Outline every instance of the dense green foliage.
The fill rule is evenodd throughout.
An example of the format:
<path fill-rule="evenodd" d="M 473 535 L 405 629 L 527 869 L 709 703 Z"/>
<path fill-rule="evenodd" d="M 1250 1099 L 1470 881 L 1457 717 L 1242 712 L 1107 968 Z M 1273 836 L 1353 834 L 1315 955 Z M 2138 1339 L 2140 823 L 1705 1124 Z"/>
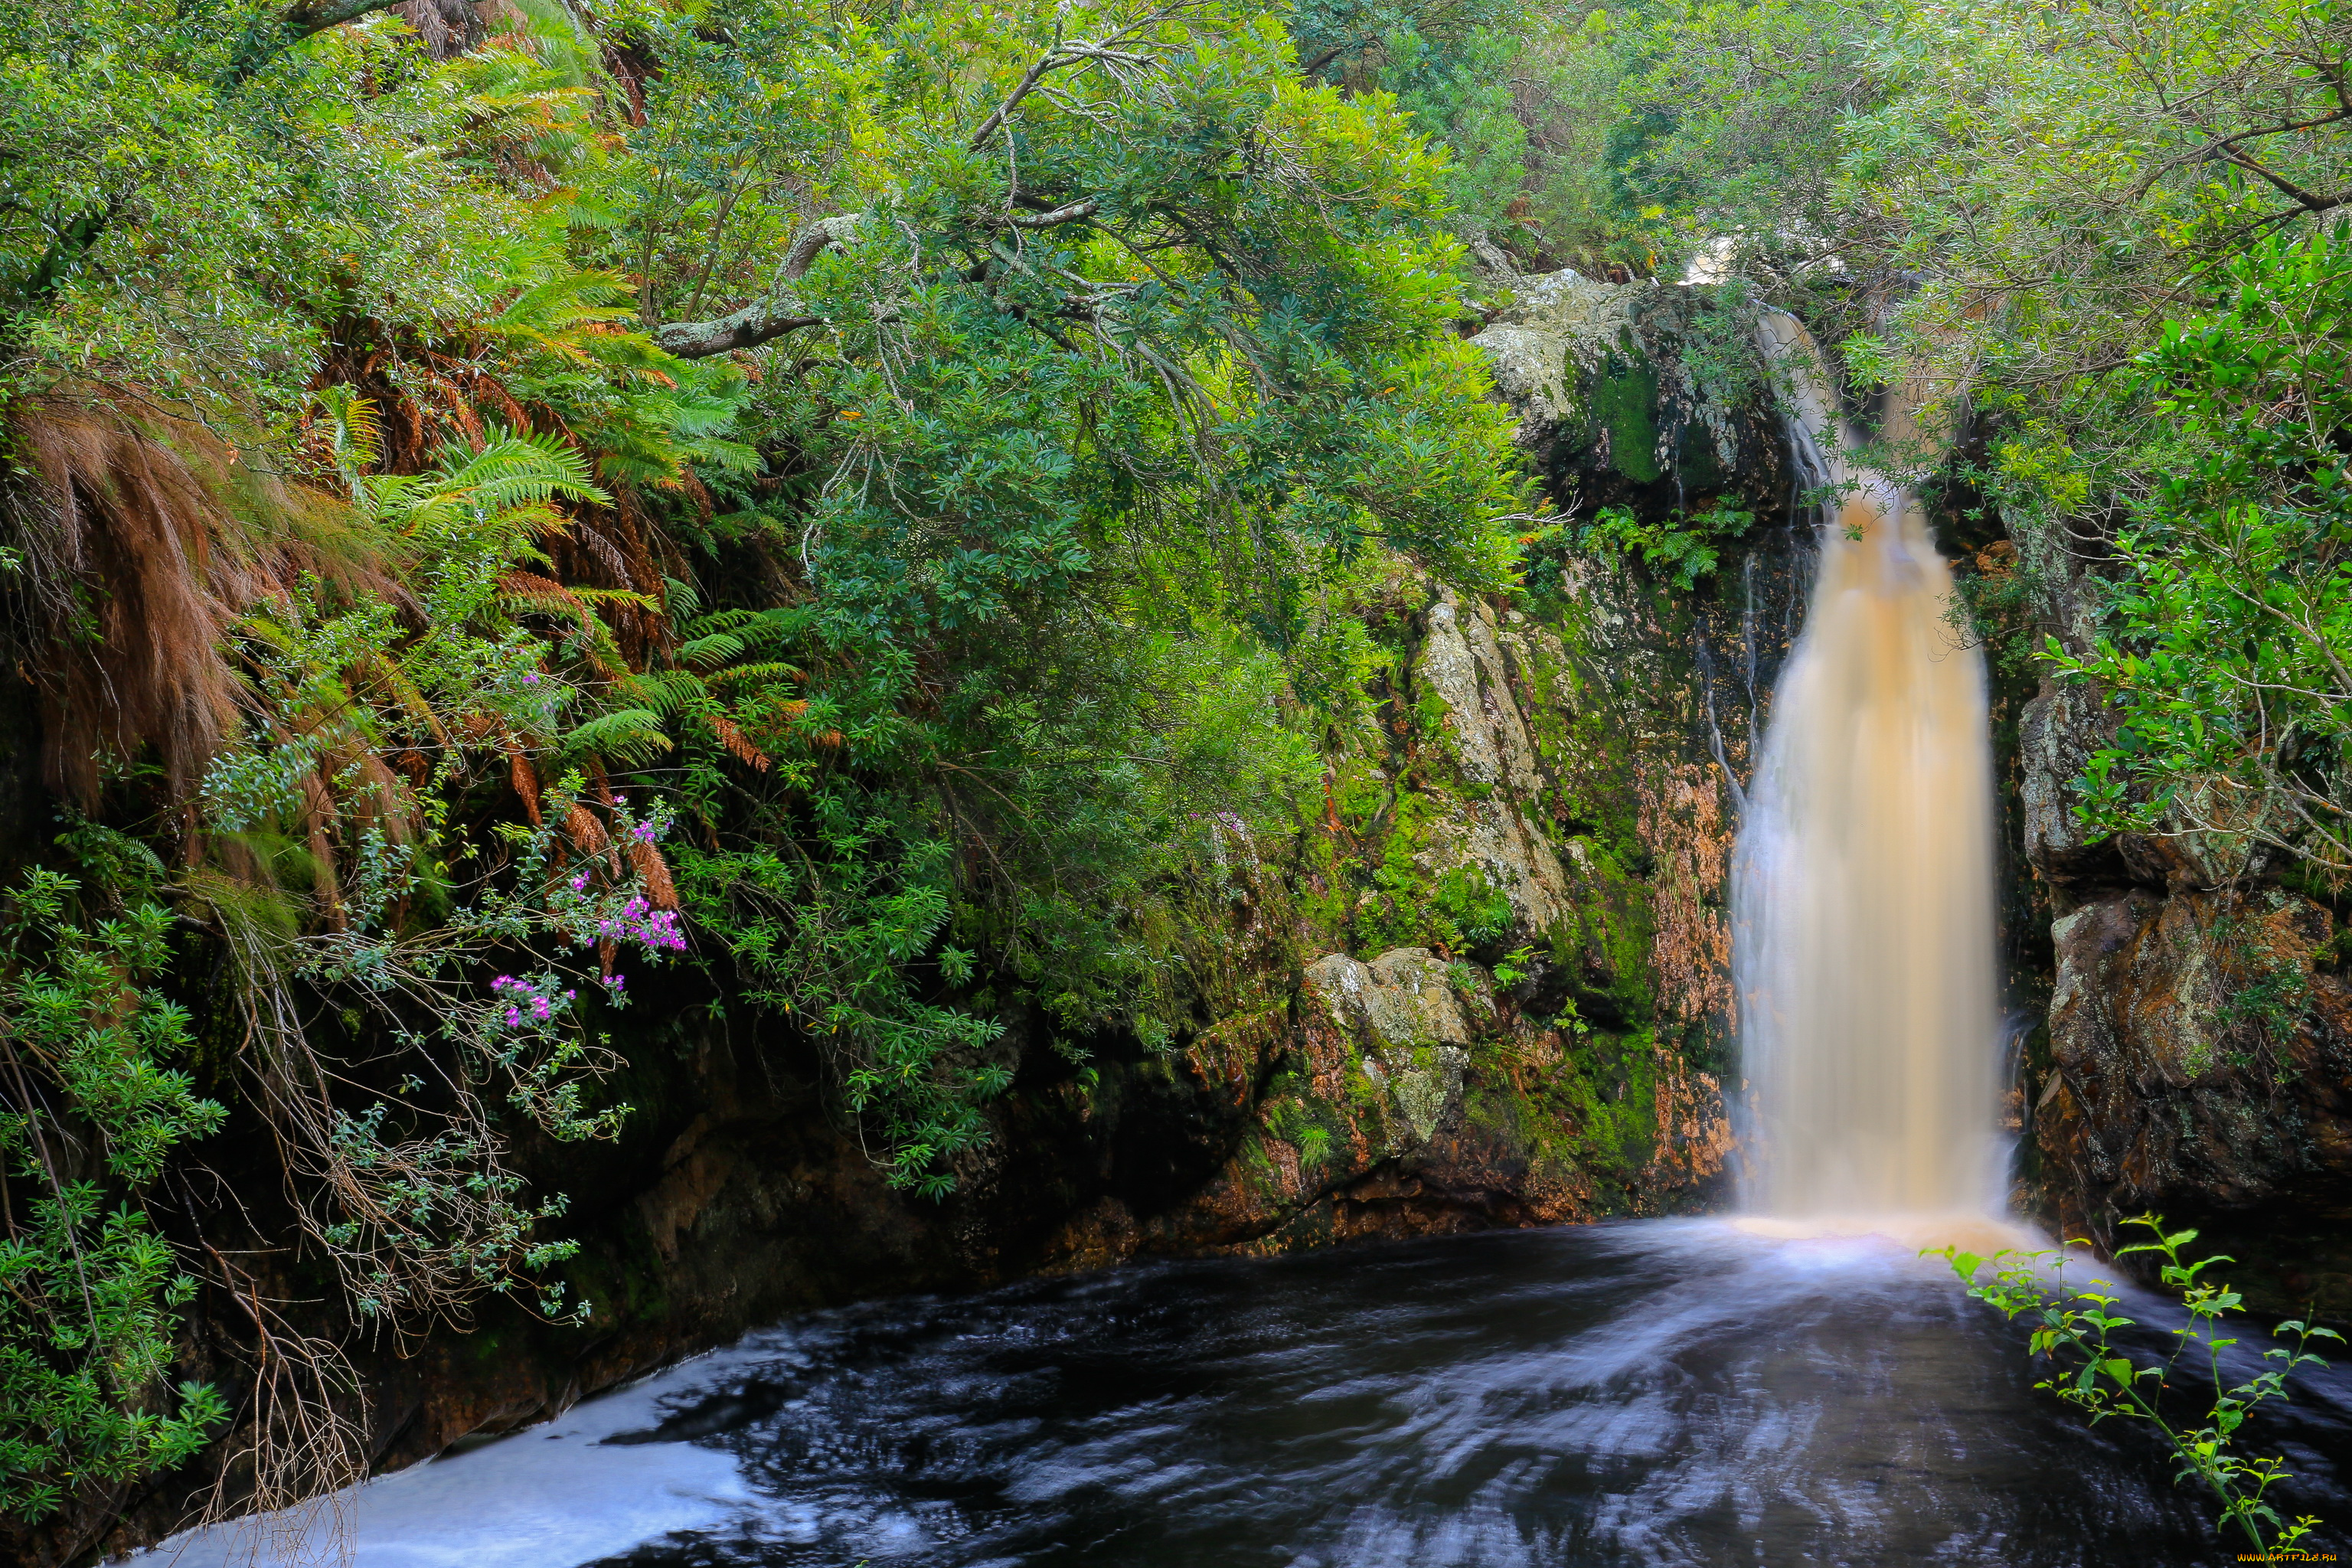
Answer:
<path fill-rule="evenodd" d="M 2157 416 L 2178 423 L 2160 484 L 2117 535 L 2120 567 L 2091 652 L 2077 659 L 2053 643 L 2053 661 L 2111 692 L 2122 717 L 2116 744 L 2093 758 L 2085 815 L 2105 828 L 2196 833 L 2221 848 L 2255 843 L 2339 870 L 2352 869 L 2352 231 L 2336 230 L 2291 243 L 2274 238 L 2231 265 L 2231 291 L 2214 313 L 2167 326 L 2160 342 L 2142 356 Z"/>
<path fill-rule="evenodd" d="M 167 959 L 171 913 L 149 901 L 76 918 L 80 885 L 59 871 L 34 870 L 14 893 L 0 931 L 9 972 L 0 1006 L 10 1025 L 0 1041 L 0 1066 L 13 1091 L 0 1120 L 0 1158 L 7 1162 L 8 1236 L 0 1240 L 0 1508 L 37 1518 L 56 1507 L 67 1477 L 117 1481 L 178 1462 L 204 1444 L 228 1412 L 213 1389 L 187 1384 L 162 1409 L 148 1396 L 173 1358 L 176 1313 L 196 1287 L 128 1195 L 153 1183 L 174 1147 L 219 1126 L 224 1108 L 194 1095 L 191 1079 L 175 1066 L 188 1048 L 186 1014 L 149 985 Z M 56 1098 L 35 1097 L 31 1081 L 54 1080 Z M 134 854 L 135 870 L 160 869 Z"/>
<path fill-rule="evenodd" d="M 1403 554 L 1472 589 L 1509 586 L 1520 480 L 1480 362 L 1456 337 L 1465 234 L 1509 201 L 1519 174 L 1493 16 L 1472 8 L 1060 7 L 716 0 L 507 10 L 501 34 L 439 49 L 381 10 L 52 0 L 0 20 L 0 301 L 14 467 L 0 559 L 15 655 L 38 674 L 53 789 L 153 847 L 146 881 L 91 880 L 82 916 L 44 868 L 22 905 L 58 954 L 15 949 L 6 984 L 89 1012 L 103 979 L 70 954 L 126 949 L 119 988 L 180 955 L 221 1013 L 202 1100 L 168 1063 L 190 1052 L 171 1003 L 142 1000 L 89 1037 L 136 1073 L 103 1080 L 30 1021 L 10 1022 L 10 1411 L 48 1412 L 6 1451 L 6 1504 L 27 1515 L 184 1457 L 226 1415 L 210 1390 L 155 1391 L 191 1275 L 260 1300 L 184 1212 L 167 1246 L 141 1216 L 157 1162 L 235 1115 L 266 1128 L 295 1195 L 303 1256 L 330 1262 L 354 1325 L 411 1337 L 501 1292 L 563 1319 L 562 1195 L 527 1193 L 511 1145 L 614 1136 L 629 1113 L 602 1089 L 631 959 L 690 962 L 811 1058 L 893 1183 L 944 1194 L 1026 1039 L 1080 1056 L 1107 1031 L 1158 1046 L 1187 1015 L 1186 889 L 1233 833 L 1289 824 L 1318 773 L 1314 714 L 1360 700 L 1362 630 L 1334 608 L 1370 560 Z M 246 1441 L 265 1498 L 349 1475 L 352 1452 L 292 1456 L 260 1415 Z M 291 1340 L 315 1391 L 338 1384 L 333 1347 Z M 58 1138 L 110 1152 L 68 1172 L 45 1152 Z M 1455 160 L 1427 132 L 1483 149 Z"/>
<path fill-rule="evenodd" d="M 1743 535 L 1755 521 L 1753 514 L 1724 503 L 1656 523 L 1643 521 L 1622 508 L 1603 508 L 1579 532 L 1579 544 L 1597 553 L 1622 558 L 1636 557 L 1687 591 L 1717 569 L 1720 557 L 1717 544 Z"/>

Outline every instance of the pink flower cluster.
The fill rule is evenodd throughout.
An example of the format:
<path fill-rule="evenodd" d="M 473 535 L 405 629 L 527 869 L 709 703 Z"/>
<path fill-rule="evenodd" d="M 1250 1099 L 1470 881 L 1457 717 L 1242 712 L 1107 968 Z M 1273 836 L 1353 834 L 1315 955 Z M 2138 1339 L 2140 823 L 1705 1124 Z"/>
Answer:
<path fill-rule="evenodd" d="M 490 987 L 507 1004 L 501 1020 L 508 1028 L 522 1028 L 551 1022 L 577 996 L 572 988 L 557 993 L 551 985 L 503 974 L 493 980 Z"/>
<path fill-rule="evenodd" d="M 654 910 L 646 897 L 641 894 L 632 896 L 617 912 L 598 921 L 593 936 L 580 939 L 584 946 L 592 940 L 635 943 L 649 952 L 685 952 L 687 945 L 677 911 Z"/>

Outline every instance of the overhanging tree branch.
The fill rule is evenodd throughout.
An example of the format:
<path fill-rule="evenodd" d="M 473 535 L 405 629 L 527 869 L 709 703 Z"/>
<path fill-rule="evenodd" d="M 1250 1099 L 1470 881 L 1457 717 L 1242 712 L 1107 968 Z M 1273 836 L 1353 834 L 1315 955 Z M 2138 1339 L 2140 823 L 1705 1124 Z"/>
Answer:
<path fill-rule="evenodd" d="M 776 287 L 768 297 L 720 318 L 664 325 L 652 333 L 657 345 L 677 358 L 697 359 L 757 346 L 803 329 L 822 324 L 824 318 L 809 310 L 788 287 L 804 276 L 824 250 L 846 238 L 864 216 L 853 213 L 823 219 L 803 229 L 788 249 Z M 1004 214 L 982 220 L 1026 230 L 1040 230 L 1092 217 L 1100 211 L 1098 199 L 1084 197 L 1045 211 Z"/>
<path fill-rule="evenodd" d="M 671 323 L 656 331 L 655 341 L 667 353 L 681 359 L 698 359 L 757 346 L 802 329 L 822 324 L 824 318 L 811 313 L 776 310 L 776 300 L 757 302 L 723 317 L 695 322 Z"/>
<path fill-rule="evenodd" d="M 301 0 L 268 22 L 257 22 L 247 33 L 219 85 L 224 92 L 234 92 L 284 51 L 303 39 L 359 17 L 389 8 L 401 0 Z"/>
<path fill-rule="evenodd" d="M 2328 195 L 2313 193 L 2275 173 L 2232 146 L 2220 153 L 2221 158 L 2263 180 L 2306 211 L 2315 214 L 2332 211 L 2352 198 L 2352 188 Z"/>
<path fill-rule="evenodd" d="M 717 319 L 667 324 L 656 330 L 653 338 L 663 350 L 678 358 L 696 359 L 753 347 L 823 321 L 824 318 L 810 311 L 787 288 L 803 277 L 825 249 L 845 238 L 864 215 L 853 213 L 821 219 L 803 229 L 787 251 L 776 286 L 768 298 Z"/>
<path fill-rule="evenodd" d="M 1008 226 L 1026 229 L 1043 229 L 1096 216 L 1099 211 L 1099 202 L 1093 198 L 1086 198 L 1037 213 L 1009 213 L 995 220 Z"/>
<path fill-rule="evenodd" d="M 1181 5 L 1151 10 L 1097 41 L 1062 39 L 1057 24 L 1054 43 L 1041 55 L 1006 98 L 983 121 L 967 143 L 971 151 L 978 152 L 1003 127 L 1014 109 L 1050 72 L 1093 60 L 1113 67 L 1144 68 L 1153 64 L 1151 57 L 1113 47 L 1160 23 L 1170 19 L 1197 5 Z"/>
<path fill-rule="evenodd" d="M 2281 183 L 2259 163 L 2242 152 L 2238 144 L 2252 140 L 2297 133 L 2352 119 L 2352 107 L 2314 117 L 2242 131 L 2232 135 L 2214 138 L 2199 147 L 2164 161 L 2137 180 L 2128 193 L 2131 200 L 2142 199 L 2159 179 L 2175 168 L 2210 158 L 2224 158 L 2272 182 L 2278 188 L 2308 207 L 2312 199 L 2307 194 Z"/>
<path fill-rule="evenodd" d="M 757 346 L 821 322 L 786 287 L 804 275 L 824 249 L 844 240 L 862 216 L 851 213 L 822 220 L 803 230 L 788 250 L 777 284 L 767 298 L 719 319 L 667 324 L 654 331 L 654 340 L 667 352 L 679 358 L 699 358 Z M 976 153 L 1002 130 L 1022 101 L 1054 70 L 1088 63 L 1103 64 L 1115 73 L 1148 68 L 1155 63 L 1151 56 L 1116 47 L 1153 26 L 1197 7 L 1181 4 L 1150 10 L 1097 41 L 1063 39 L 1057 31 L 1054 41 L 971 135 L 967 146 Z M 1044 211 L 1008 213 L 980 221 L 1028 230 L 1039 230 L 1095 216 L 1100 211 L 1097 199 L 1083 197 Z M 332 0 L 343 5 L 363 5 L 368 0 Z"/>

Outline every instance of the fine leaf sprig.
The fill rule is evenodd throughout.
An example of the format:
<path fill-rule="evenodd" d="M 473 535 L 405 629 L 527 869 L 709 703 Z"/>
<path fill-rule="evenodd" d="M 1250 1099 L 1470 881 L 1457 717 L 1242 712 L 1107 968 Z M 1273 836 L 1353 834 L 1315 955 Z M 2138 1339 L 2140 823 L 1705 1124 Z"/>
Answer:
<path fill-rule="evenodd" d="M 2203 1278 L 2206 1269 L 2235 1259 L 2217 1254 L 2190 1262 L 2181 1252 L 2199 1234 L 2194 1228 L 2168 1232 L 2160 1217 L 2146 1214 L 2123 1222 L 2147 1232 L 2149 1238 L 2118 1249 L 2117 1256 L 2157 1254 L 2161 1285 L 2179 1293 L 2188 1321 L 2172 1330 L 2173 1348 L 2161 1362 L 2141 1366 L 2112 1342 L 2116 1331 L 2135 1326 L 2135 1320 L 2113 1312 L 2121 1298 L 2102 1292 L 2103 1279 L 2077 1289 L 2066 1282 L 2066 1249 L 2000 1250 L 1989 1258 L 1951 1247 L 1930 1250 L 1948 1262 L 1973 1297 L 2032 1327 L 2028 1353 L 2051 1358 L 2053 1372 L 2034 1385 L 2086 1412 L 2093 1425 L 2113 1416 L 2144 1421 L 2165 1440 L 2179 1467 L 2176 1480 L 2202 1482 L 2221 1503 L 2217 1530 L 2240 1530 L 2258 1553 L 2293 1550 L 2320 1521 L 2313 1515 L 2285 1521 L 2265 1499 L 2271 1488 L 2288 1478 L 2283 1457 L 2247 1455 L 2235 1447 L 2247 1417 L 2261 1404 L 2290 1398 L 2286 1380 L 2300 1368 L 2327 1364 L 2309 1348 L 2315 1339 L 2342 1340 L 2336 1331 L 2305 1319 L 2279 1323 L 2261 1371 L 2233 1383 L 2222 1353 L 2242 1342 L 2223 1333 L 2223 1318 L 2242 1307 L 2242 1296 L 2226 1283 Z M 2192 1384 L 2210 1390 L 2204 1413 L 2192 1421 L 2169 1417 L 2161 1407 L 2164 1394 Z"/>

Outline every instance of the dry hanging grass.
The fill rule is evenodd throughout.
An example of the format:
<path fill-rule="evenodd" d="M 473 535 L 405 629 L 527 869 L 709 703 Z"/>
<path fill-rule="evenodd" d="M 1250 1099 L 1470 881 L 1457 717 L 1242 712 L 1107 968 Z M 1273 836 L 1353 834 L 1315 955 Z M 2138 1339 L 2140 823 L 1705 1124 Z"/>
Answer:
<path fill-rule="evenodd" d="M 87 805 L 97 795 L 104 759 L 131 759 L 153 747 L 175 798 L 186 798 L 236 720 L 238 682 L 218 647 L 236 607 L 252 600 L 262 586 L 251 542 L 178 447 L 149 435 L 116 402 L 52 396 L 26 400 L 10 418 L 11 447 L 26 473 L 0 494 L 0 523 L 20 561 L 6 583 L 12 651 L 34 674 L 42 700 L 46 772 L 53 789 Z"/>
<path fill-rule="evenodd" d="M 245 1320 L 253 1335 L 251 1348 L 234 1351 L 250 1382 L 234 1424 L 220 1439 L 211 1485 L 194 1495 L 185 1526 L 236 1521 L 253 1562 L 349 1561 L 345 1489 L 367 1478 L 368 1459 L 364 1384 L 341 1343 L 300 1331 L 280 1310 L 292 1303 L 268 1296 L 253 1276 L 205 1243 L 207 1284 Z"/>
<path fill-rule="evenodd" d="M 246 689 L 226 642 L 238 617 L 285 593 L 307 571 L 347 595 L 371 592 L 404 602 L 384 542 L 354 526 L 349 507 L 337 498 L 284 482 L 241 461 L 237 450 L 209 429 L 121 390 L 85 386 L 22 400 L 7 411 L 5 438 L 20 470 L 0 487 L 0 544 L 16 552 L 16 569 L 0 573 L 7 653 L 30 673 L 42 699 L 45 770 L 52 789 L 87 806 L 94 801 L 108 762 L 131 762 L 152 749 L 174 803 L 189 800 L 210 762 L 238 724 Z"/>

